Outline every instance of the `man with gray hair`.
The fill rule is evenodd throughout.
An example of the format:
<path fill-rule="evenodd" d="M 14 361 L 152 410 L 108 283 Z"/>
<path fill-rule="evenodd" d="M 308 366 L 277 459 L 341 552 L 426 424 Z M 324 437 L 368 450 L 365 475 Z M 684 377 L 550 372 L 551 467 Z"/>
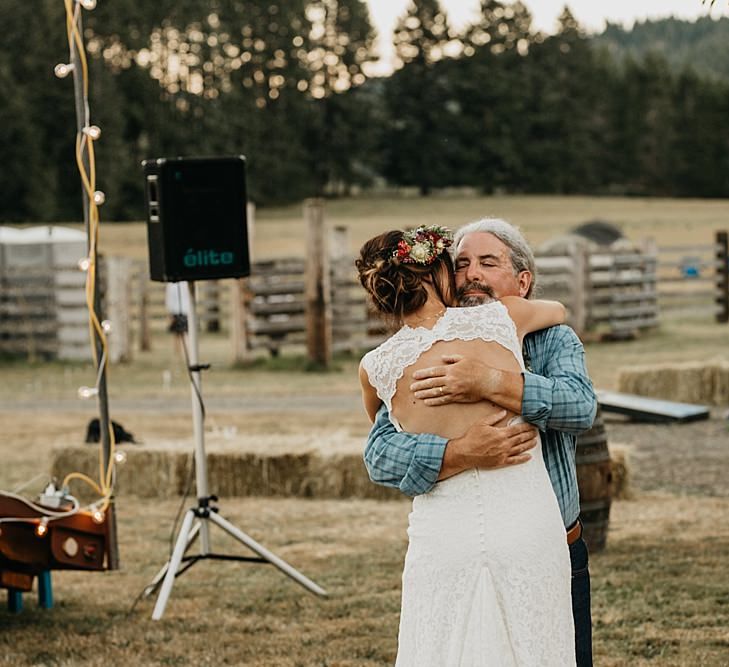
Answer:
<path fill-rule="evenodd" d="M 572 567 L 572 597 L 578 667 L 592 666 L 590 591 L 587 548 L 582 538 L 575 461 L 575 436 L 591 427 L 596 411 L 596 397 L 585 367 L 583 346 L 571 328 L 561 325 L 526 335 L 523 349 L 527 372 L 520 373 L 493 368 L 482 361 L 455 355 L 442 357 L 442 365 L 414 372 L 411 390 L 429 406 L 486 400 L 522 416 L 526 423 L 496 428 L 504 412 L 475 424 L 461 437 L 449 440 L 430 434 L 415 435 L 396 431 L 385 406 L 381 406 L 365 447 L 365 462 L 372 482 L 394 487 L 411 496 L 429 492 L 437 482 L 471 468 L 487 469 L 523 463 L 531 458 L 529 452 L 537 443 L 537 428 L 541 433 L 543 456 L 564 520 Z M 453 243 L 458 304 L 462 306 L 478 305 L 489 299 L 505 296 L 532 297 L 536 275 L 534 255 L 519 229 L 501 219 L 487 218 L 466 225 L 457 232 Z"/>

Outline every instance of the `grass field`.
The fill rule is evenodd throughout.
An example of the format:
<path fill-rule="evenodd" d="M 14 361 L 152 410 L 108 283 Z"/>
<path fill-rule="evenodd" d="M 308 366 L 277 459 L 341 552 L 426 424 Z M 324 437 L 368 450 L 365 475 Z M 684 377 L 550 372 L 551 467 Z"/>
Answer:
<path fill-rule="evenodd" d="M 253 667 L 359 667 L 391 664 L 395 656 L 401 568 L 406 544 L 408 501 L 264 499 L 222 499 L 222 513 L 330 591 L 329 599 L 318 600 L 270 567 L 212 562 L 198 564 L 178 580 L 163 622 L 151 622 L 152 601 L 144 600 L 130 613 L 132 602 L 166 558 L 177 501 L 152 501 L 122 496 L 118 508 L 122 570 L 102 574 L 54 573 L 56 605 L 52 611 L 39 611 L 32 596 L 25 595 L 26 611 L 13 617 L 0 604 L 0 665 L 106 666 L 111 665 L 243 665 Z M 729 664 L 729 545 L 729 496 L 688 494 L 653 477 L 650 492 L 635 486 L 631 500 L 613 503 L 608 550 L 592 556 L 594 636 L 597 666 L 723 666 Z M 416 198 L 342 200 L 327 204 L 327 221 L 350 226 L 353 251 L 364 239 L 384 229 L 422 222 L 438 222 L 455 226 L 485 214 L 497 214 L 521 225 L 534 244 L 596 216 L 618 223 L 632 240 L 654 235 L 660 243 L 709 243 L 714 230 L 729 224 L 729 202 L 539 197 L 498 197 L 467 199 L 444 196 L 425 201 Z M 369 426 L 358 406 L 357 358 L 339 358 L 334 369 L 325 373 L 305 372 L 303 360 L 291 358 L 233 369 L 227 337 L 221 334 L 203 336 L 202 357 L 214 366 L 203 382 L 206 399 L 226 407 L 209 409 L 208 428 L 232 426 L 253 434 L 339 432 L 364 437 Z M 93 370 L 85 364 L 0 363 L 0 430 L 3 434 L 0 489 L 11 489 L 47 469 L 52 447 L 79 443 L 95 405 L 75 399 L 77 387 L 93 383 Z M 151 352 L 139 353 L 131 364 L 112 367 L 109 377 L 112 415 L 145 440 L 190 437 L 189 394 L 181 360 L 168 336 L 156 336 Z M 728 354 L 729 329 L 707 320 L 673 320 L 633 341 L 587 344 L 587 362 L 597 387 L 614 388 L 619 367 L 679 359 L 703 359 Z M 257 258 L 301 254 L 305 230 L 300 207 L 259 211 L 254 245 Z M 145 257 L 146 245 L 142 224 L 103 225 L 101 245 L 105 253 Z M 661 445 L 680 452 L 685 436 L 678 426 Z M 321 398 L 321 410 L 301 410 L 301 398 Z M 221 551 L 235 548 L 216 531 L 215 544 Z"/>
<path fill-rule="evenodd" d="M 352 255 L 369 238 L 383 231 L 421 224 L 442 224 L 453 228 L 487 215 L 501 217 L 521 227 L 533 245 L 537 245 L 586 221 L 599 218 L 618 225 L 628 238 L 637 242 L 648 237 L 654 238 L 659 245 L 711 243 L 713 231 L 729 227 L 729 200 L 709 200 L 642 198 L 528 196 L 463 197 L 442 195 L 425 199 L 416 197 L 340 199 L 326 202 L 325 214 L 327 223 L 332 226 L 341 225 L 349 228 Z M 303 256 L 306 246 L 303 206 L 295 205 L 283 208 L 257 210 L 252 254 L 256 259 L 263 259 L 285 256 Z M 102 223 L 101 251 L 107 253 L 146 258 L 147 250 L 144 226 L 139 223 L 112 224 Z"/>
<path fill-rule="evenodd" d="M 197 564 L 177 581 L 163 621 L 150 621 L 153 600 L 145 599 L 130 613 L 135 598 L 167 558 L 170 523 L 177 504 L 169 501 L 152 504 L 129 498 L 119 504 L 123 570 L 110 573 L 54 573 L 57 604 L 52 611 L 39 610 L 28 595 L 25 612 L 15 617 L 0 609 L 0 666 L 241 665 L 252 667 L 372 667 L 391 664 L 395 657 L 400 575 L 405 546 L 408 502 L 223 499 L 223 514 L 327 589 L 329 599 L 317 599 L 269 566 L 207 562 Z M 729 499 L 688 498 L 655 494 L 613 504 L 609 549 L 591 558 L 595 664 L 604 667 L 725 665 L 729 647 L 729 582 L 723 574 L 729 561 L 729 529 L 715 518 L 728 515 Z M 212 534 L 217 548 L 224 552 L 232 545 L 218 533 Z"/>

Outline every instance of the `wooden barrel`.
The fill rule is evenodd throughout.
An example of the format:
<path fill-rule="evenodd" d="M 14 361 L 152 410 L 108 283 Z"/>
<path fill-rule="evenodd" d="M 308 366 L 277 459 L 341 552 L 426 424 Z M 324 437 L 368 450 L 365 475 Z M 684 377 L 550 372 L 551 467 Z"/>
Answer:
<path fill-rule="evenodd" d="M 599 551 L 605 548 L 608 528 L 612 489 L 612 469 L 604 424 L 599 407 L 594 422 L 590 430 L 577 437 L 576 446 L 576 465 L 580 499 L 580 518 L 583 524 L 583 536 L 590 551 Z"/>

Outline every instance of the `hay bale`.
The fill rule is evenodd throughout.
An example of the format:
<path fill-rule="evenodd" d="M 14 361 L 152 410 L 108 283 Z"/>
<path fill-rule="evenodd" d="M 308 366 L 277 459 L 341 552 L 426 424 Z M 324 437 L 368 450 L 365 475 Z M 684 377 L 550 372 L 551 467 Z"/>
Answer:
<path fill-rule="evenodd" d="M 633 495 L 630 487 L 629 446 L 621 444 L 615 444 L 611 443 L 610 448 L 611 478 L 611 482 L 610 486 L 612 499 L 626 500 L 631 499 Z"/>
<path fill-rule="evenodd" d="M 716 405 L 729 404 L 729 363 L 722 360 L 716 360 L 712 362 L 690 362 L 637 366 L 619 369 L 618 380 L 618 391 L 633 394 L 658 398 L 680 402 Z"/>
<path fill-rule="evenodd" d="M 182 494 L 187 481 L 192 457 L 189 451 L 177 447 L 176 443 L 159 443 L 155 448 L 142 447 L 124 448 L 128 458 L 125 463 L 117 466 L 115 494 L 127 494 L 142 497 L 168 498 Z M 83 446 L 68 446 L 54 449 L 52 453 L 51 474 L 60 481 L 70 472 L 78 471 L 98 481 L 99 476 L 99 448 Z M 85 495 L 84 484 L 74 482 L 74 495 Z"/>
<path fill-rule="evenodd" d="M 714 394 L 712 404 L 719 406 L 729 406 L 729 360 L 720 360 L 716 362 L 714 384 Z"/>
<path fill-rule="evenodd" d="M 362 459 L 363 440 L 338 431 L 297 435 L 238 436 L 231 437 L 215 432 L 206 434 L 207 467 L 210 493 L 220 496 L 263 496 L 329 498 L 366 498 L 385 499 L 403 497 L 398 491 L 377 485 L 370 481 Z M 189 478 L 193 446 L 191 442 L 157 442 L 135 447 L 124 447 L 127 457 L 126 463 L 117 466 L 116 495 L 126 494 L 147 497 L 169 498 L 183 494 Z M 52 474 L 59 479 L 74 470 L 98 480 L 98 447 L 74 446 L 54 449 L 52 460 Z M 195 493 L 194 480 L 190 492 Z"/>

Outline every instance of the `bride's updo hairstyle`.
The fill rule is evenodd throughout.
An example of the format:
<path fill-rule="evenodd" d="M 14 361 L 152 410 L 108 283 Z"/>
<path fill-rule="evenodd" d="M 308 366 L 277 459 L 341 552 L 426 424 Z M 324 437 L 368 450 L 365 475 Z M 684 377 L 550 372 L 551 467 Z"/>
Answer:
<path fill-rule="evenodd" d="M 399 230 L 388 231 L 367 241 L 360 250 L 360 256 L 355 262 L 361 284 L 368 293 L 376 311 L 400 323 L 404 316 L 416 311 L 425 304 L 428 296 L 424 283 L 430 282 L 437 296 L 444 305 L 450 305 L 455 291 L 455 279 L 451 260 L 447 248 L 452 244 L 452 236 L 449 230 L 441 227 L 420 227 L 407 233 Z M 441 276 L 446 276 L 447 286 L 444 294 L 444 282 Z"/>

